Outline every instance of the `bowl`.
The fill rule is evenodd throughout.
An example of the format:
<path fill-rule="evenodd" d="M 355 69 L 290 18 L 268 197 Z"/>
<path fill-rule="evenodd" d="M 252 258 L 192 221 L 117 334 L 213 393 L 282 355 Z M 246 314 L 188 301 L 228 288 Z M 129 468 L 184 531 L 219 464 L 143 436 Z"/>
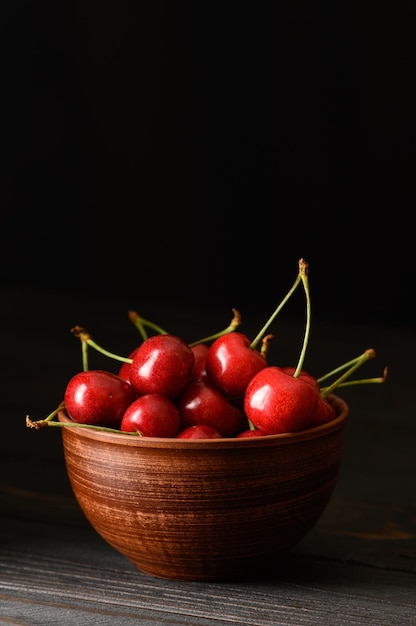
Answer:
<path fill-rule="evenodd" d="M 336 418 L 327 424 L 295 433 L 236 439 L 185 440 L 145 437 L 74 427 L 62 427 L 63 448 L 67 472 L 73 492 L 86 518 L 104 540 L 128 559 L 141 571 L 160 578 L 190 581 L 221 581 L 243 578 L 264 570 L 297 544 L 314 526 L 326 508 L 336 484 L 343 452 L 344 431 L 349 411 L 348 405 L 335 394 L 328 397 L 336 410 Z M 63 409 L 57 419 L 65 424 L 71 421 Z"/>

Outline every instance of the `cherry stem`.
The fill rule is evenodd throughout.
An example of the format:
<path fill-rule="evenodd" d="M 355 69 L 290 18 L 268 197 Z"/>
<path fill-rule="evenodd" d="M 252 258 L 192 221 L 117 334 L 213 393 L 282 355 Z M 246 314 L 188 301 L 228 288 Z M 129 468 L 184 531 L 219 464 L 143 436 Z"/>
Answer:
<path fill-rule="evenodd" d="M 57 407 L 53 412 L 49 414 L 47 418 L 35 422 L 30 419 L 29 416 L 26 416 L 26 423 L 27 427 L 38 429 L 48 425 L 55 418 L 62 407 Z"/>
<path fill-rule="evenodd" d="M 238 310 L 234 308 L 232 308 L 233 313 L 233 317 L 229 325 L 225 329 L 221 331 L 189 344 L 188 343 L 189 347 L 193 347 L 200 344 L 210 342 L 222 336 L 230 333 L 236 330 L 241 324 L 241 316 Z"/>
<path fill-rule="evenodd" d="M 272 334 L 268 334 L 262 340 L 262 344 L 260 353 L 266 361 L 269 347 L 270 340 L 275 336 Z"/>
<path fill-rule="evenodd" d="M 118 433 L 120 434 L 141 435 L 138 431 L 132 432 L 122 431 L 118 429 L 115 429 L 98 425 L 74 422 L 58 422 L 53 420 L 63 408 L 62 404 L 61 406 L 54 410 L 47 418 L 36 421 L 31 420 L 29 416 L 26 416 L 26 427 L 39 430 L 45 427 L 72 427 L 83 428 L 102 431 Z"/>
<path fill-rule="evenodd" d="M 130 320 L 136 327 L 142 335 L 143 340 L 147 339 L 148 336 L 144 326 L 146 326 L 150 328 L 159 334 L 165 335 L 170 334 L 166 330 L 152 322 L 138 315 L 137 311 L 129 310 L 128 315 Z"/>
<path fill-rule="evenodd" d="M 296 369 L 293 375 L 296 378 L 300 376 L 305 358 L 310 333 L 311 321 L 311 309 L 310 292 L 308 278 L 308 265 L 301 259 L 299 262 L 299 272 L 304 289 L 306 300 L 306 316 L 305 329 L 302 348 Z"/>
<path fill-rule="evenodd" d="M 148 338 L 148 334 L 141 319 L 136 312 L 131 310 L 132 311 L 128 311 L 128 315 L 130 320 L 136 327 L 139 331 L 141 335 L 143 341 L 144 341 Z"/>
<path fill-rule="evenodd" d="M 302 281 L 302 275 L 304 272 L 303 265 L 307 269 L 307 265 L 302 258 L 299 262 L 299 272 L 295 281 L 293 285 L 289 291 L 274 311 L 266 323 L 252 342 L 251 341 L 250 348 L 255 349 L 268 329 L 284 306 L 293 294 L 299 285 Z"/>
<path fill-rule="evenodd" d="M 32 421 L 28 415 L 26 417 L 26 426 L 38 430 L 49 425 L 54 419 L 62 408 L 62 405 L 58 407 L 44 419 L 36 421 Z"/>
<path fill-rule="evenodd" d="M 351 374 L 369 360 L 375 358 L 376 354 L 374 349 L 367 349 L 364 353 L 352 361 L 354 364 L 337 379 L 330 385 L 322 389 L 321 390 L 321 396 L 325 398 L 344 382 L 348 378 L 352 375 Z"/>
<path fill-rule="evenodd" d="M 378 384 L 383 383 L 387 380 L 388 369 L 389 368 L 385 367 L 383 372 L 383 376 L 379 377 L 370 378 L 364 379 L 357 379 L 350 381 L 346 381 L 339 384 L 338 386 L 341 387 L 353 386 L 363 384 L 370 384 L 374 383 Z"/>
<path fill-rule="evenodd" d="M 328 372 L 319 378 L 317 380 L 318 383 L 321 383 L 325 380 L 342 371 L 350 367 L 356 363 L 360 360 L 362 355 L 359 355 L 359 356 L 347 362 Z"/>
<path fill-rule="evenodd" d="M 84 371 L 88 371 L 89 367 L 88 356 L 88 343 L 86 342 L 82 342 L 81 346 L 82 352 L 82 359 L 83 369 Z"/>
<path fill-rule="evenodd" d="M 108 357 L 119 361 L 129 363 L 133 363 L 131 358 L 121 356 L 108 351 L 100 346 L 92 339 L 90 334 L 83 328 L 79 326 L 74 327 L 70 330 L 75 336 L 79 337 L 83 345 L 86 344 L 104 355 Z M 86 348 L 83 348 L 83 355 L 86 356 Z M 85 361 L 84 366 L 85 368 Z"/>

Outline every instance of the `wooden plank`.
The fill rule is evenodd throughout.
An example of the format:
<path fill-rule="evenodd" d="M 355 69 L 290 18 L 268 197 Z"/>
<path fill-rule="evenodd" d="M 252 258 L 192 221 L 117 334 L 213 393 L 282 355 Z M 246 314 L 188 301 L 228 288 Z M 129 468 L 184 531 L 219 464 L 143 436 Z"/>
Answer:
<path fill-rule="evenodd" d="M 357 536 L 349 546 L 342 532 L 337 536 L 332 535 L 334 518 L 345 509 L 334 503 L 327 515 L 297 548 L 280 559 L 272 570 L 254 579 L 214 584 L 188 583 L 156 579 L 140 572 L 131 563 L 105 543 L 89 525 L 73 500 L 68 496 L 52 497 L 38 493 L 26 494 L 2 489 L 2 521 L 0 533 L 0 587 L 2 616 L 29 619 L 35 612 L 41 621 L 29 621 L 30 625 L 47 621 L 58 623 L 85 623 L 103 623 L 116 617 L 121 625 L 139 616 L 142 624 L 166 623 L 181 624 L 240 623 L 262 625 L 331 623 L 335 626 L 351 624 L 404 625 L 413 624 L 416 607 L 416 585 L 414 562 L 409 558 L 406 562 L 413 563 L 411 568 L 397 568 L 396 560 L 380 562 L 375 559 L 386 554 L 384 547 L 365 554 L 366 538 Z M 23 498 L 20 514 L 13 501 L 17 498 Z M 364 557 L 359 558 L 359 549 L 364 550 Z M 408 550 L 415 542 L 409 542 Z"/>
<path fill-rule="evenodd" d="M 191 583 L 156 579 L 140 572 L 87 528 L 59 527 L 37 523 L 29 527 L 27 523 L 11 520 L 8 529 L 2 528 L 2 547 L 7 533 L 11 533 L 7 547 L 1 550 L 0 573 L 1 618 L 27 619 L 29 624 L 46 623 L 107 623 L 116 617 L 120 624 L 128 624 L 139 616 L 142 624 L 222 624 L 231 623 L 264 626 L 318 624 L 345 625 L 374 624 L 386 626 L 415 624 L 415 579 L 412 574 L 330 561 L 293 554 L 281 558 L 274 569 L 262 577 L 229 583 Z"/>

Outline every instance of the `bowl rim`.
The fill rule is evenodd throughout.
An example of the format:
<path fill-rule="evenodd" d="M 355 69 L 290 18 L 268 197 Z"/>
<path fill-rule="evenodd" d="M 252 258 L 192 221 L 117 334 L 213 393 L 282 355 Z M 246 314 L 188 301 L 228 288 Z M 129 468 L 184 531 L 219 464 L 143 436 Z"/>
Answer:
<path fill-rule="evenodd" d="M 349 415 L 349 407 L 345 400 L 334 394 L 330 394 L 328 398 L 333 405 L 337 412 L 337 417 L 327 423 L 301 431 L 253 437 L 233 438 L 226 437 L 214 439 L 186 439 L 138 436 L 116 432 L 100 430 L 92 428 L 62 427 L 84 439 L 99 441 L 111 444 L 121 444 L 141 448 L 159 448 L 184 449 L 203 448 L 208 450 L 243 447 L 254 448 L 272 446 L 278 444 L 286 445 L 308 440 L 317 439 L 343 428 Z M 66 412 L 62 401 L 58 413 L 58 421 L 62 424 L 75 424 Z"/>

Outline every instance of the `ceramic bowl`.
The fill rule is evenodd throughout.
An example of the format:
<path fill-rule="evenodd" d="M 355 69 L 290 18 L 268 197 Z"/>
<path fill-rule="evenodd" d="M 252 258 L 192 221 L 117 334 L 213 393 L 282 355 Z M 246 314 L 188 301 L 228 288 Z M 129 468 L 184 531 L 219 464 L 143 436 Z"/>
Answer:
<path fill-rule="evenodd" d="M 246 577 L 263 570 L 298 543 L 314 526 L 327 506 L 337 481 L 343 451 L 344 429 L 349 412 L 348 404 L 333 394 L 329 399 L 336 409 L 337 417 L 330 423 L 297 433 L 237 439 L 185 440 L 143 437 L 72 427 L 62 427 L 63 446 L 67 471 L 73 492 L 84 514 L 96 531 L 112 546 L 147 574 L 162 578 L 193 581 L 220 581 Z M 62 410 L 59 415 L 60 422 L 71 421 Z"/>

